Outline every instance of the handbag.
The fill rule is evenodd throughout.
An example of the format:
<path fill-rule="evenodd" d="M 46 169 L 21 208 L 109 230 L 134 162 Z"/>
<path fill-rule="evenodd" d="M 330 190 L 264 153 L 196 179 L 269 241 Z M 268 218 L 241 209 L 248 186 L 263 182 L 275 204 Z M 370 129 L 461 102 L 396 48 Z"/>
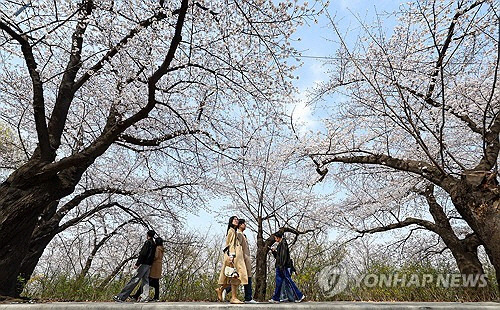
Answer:
<path fill-rule="evenodd" d="M 238 278 L 239 276 L 239 275 L 236 268 L 234 266 L 234 262 L 231 262 L 232 267 L 230 266 L 225 266 L 224 269 L 224 274 L 226 277 L 233 278 Z M 224 253 L 229 256 L 229 247 L 231 246 L 227 245 L 223 250 Z M 235 236 L 233 244 L 236 249 L 237 243 L 237 236 Z"/>
<path fill-rule="evenodd" d="M 224 269 L 224 274 L 226 277 L 233 278 L 233 277 L 235 278 L 239 277 L 239 275 L 236 268 L 235 268 L 233 263 L 230 263 L 234 266 L 226 266 Z"/>

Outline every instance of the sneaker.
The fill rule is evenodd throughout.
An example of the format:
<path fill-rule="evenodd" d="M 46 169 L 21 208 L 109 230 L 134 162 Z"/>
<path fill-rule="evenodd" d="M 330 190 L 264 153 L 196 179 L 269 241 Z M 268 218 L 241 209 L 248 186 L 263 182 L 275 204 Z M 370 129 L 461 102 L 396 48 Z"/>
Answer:
<path fill-rule="evenodd" d="M 115 297 L 114 295 L 112 299 L 116 302 L 125 302 L 123 300 L 116 295 Z"/>
<path fill-rule="evenodd" d="M 245 301 L 245 303 L 249 303 L 254 304 L 252 303 L 257 303 L 257 301 L 256 301 L 252 299 L 253 300 Z"/>
<path fill-rule="evenodd" d="M 296 303 L 300 303 L 301 302 L 305 299 L 305 295 L 303 295 L 301 299 L 297 300 L 295 300 Z"/>
<path fill-rule="evenodd" d="M 138 296 L 137 302 L 141 303 L 145 303 L 149 302 L 149 300 L 146 296 L 146 298 L 144 298 L 140 296 L 139 298 Z"/>
<path fill-rule="evenodd" d="M 267 302 L 272 303 L 279 303 L 281 302 L 273 299 L 271 299 Z"/>

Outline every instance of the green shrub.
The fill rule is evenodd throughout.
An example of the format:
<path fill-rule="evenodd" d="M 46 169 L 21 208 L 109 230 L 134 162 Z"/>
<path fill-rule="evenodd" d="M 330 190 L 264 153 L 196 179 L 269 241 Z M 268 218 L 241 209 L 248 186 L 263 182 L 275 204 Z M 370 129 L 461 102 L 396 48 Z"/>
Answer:
<path fill-rule="evenodd" d="M 498 287 L 493 268 L 486 268 L 486 272 L 489 276 L 489 287 L 485 289 L 478 289 L 458 287 L 446 287 L 430 285 L 424 287 L 399 285 L 393 286 L 376 285 L 372 287 L 367 286 L 362 283 L 358 285 L 351 283 L 344 292 L 333 297 L 325 296 L 318 284 L 317 275 L 325 265 L 314 262 L 303 264 L 298 273 L 293 275 L 293 279 L 309 300 L 316 301 L 344 300 L 381 301 L 482 301 L 499 299 Z M 51 276 L 34 275 L 29 281 L 23 294 L 28 297 L 46 300 L 69 301 L 108 301 L 122 289 L 132 275 L 119 275 L 102 289 L 98 289 L 104 278 L 98 277 L 88 277 L 79 279 L 63 274 L 56 274 Z M 163 277 L 160 282 L 160 299 L 164 301 L 216 301 L 216 295 L 214 289 L 216 289 L 219 271 L 204 273 L 200 270 L 194 271 L 185 268 Z M 413 274 L 420 275 L 429 274 L 435 277 L 439 274 L 451 274 L 458 272 L 449 266 L 433 266 L 429 264 L 421 263 L 406 264 L 399 267 L 383 262 L 374 262 L 363 274 L 397 274 L 408 277 Z M 267 278 L 267 292 L 266 297 L 270 298 L 274 292 L 275 284 L 274 269 L 270 268 Z M 239 296 L 243 298 L 242 291 Z"/>

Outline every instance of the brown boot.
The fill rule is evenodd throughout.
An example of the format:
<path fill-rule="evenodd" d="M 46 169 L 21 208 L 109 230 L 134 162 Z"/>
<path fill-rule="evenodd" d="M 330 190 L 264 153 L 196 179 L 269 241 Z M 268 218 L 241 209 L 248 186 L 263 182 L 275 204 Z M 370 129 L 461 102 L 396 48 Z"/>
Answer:
<path fill-rule="evenodd" d="M 231 285 L 231 290 L 232 298 L 231 296 L 230 303 L 233 304 L 242 304 L 244 303 L 237 298 L 237 293 L 238 285 Z"/>
<path fill-rule="evenodd" d="M 215 290 L 217 294 L 218 301 L 222 301 L 222 293 L 224 289 L 224 287 L 223 286 L 219 286 L 219 287 L 215 289 Z"/>

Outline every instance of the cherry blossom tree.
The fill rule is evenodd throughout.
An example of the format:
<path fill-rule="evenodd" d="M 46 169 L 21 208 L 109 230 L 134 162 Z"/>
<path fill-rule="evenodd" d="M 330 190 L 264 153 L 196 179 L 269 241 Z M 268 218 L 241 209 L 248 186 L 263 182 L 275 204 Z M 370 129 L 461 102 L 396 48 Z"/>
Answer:
<path fill-rule="evenodd" d="M 401 256 L 423 259 L 449 250 L 461 273 L 479 275 L 484 273 L 484 269 L 478 254 L 478 248 L 481 244 L 480 240 L 464 222 L 449 200 L 446 194 L 441 191 L 436 191 L 432 184 L 426 184 L 420 179 L 406 174 L 373 167 L 360 167 L 352 171 L 337 174 L 337 178 L 341 178 L 344 184 L 338 186 L 347 188 L 350 192 L 338 208 L 340 213 L 336 218 L 336 223 L 342 228 L 354 231 L 358 234 L 354 239 L 370 234 L 386 232 L 400 229 L 402 233 L 397 233 L 397 239 L 391 238 L 387 248 L 393 252 L 399 251 Z M 433 234 L 437 235 L 441 241 L 436 242 Z"/>
<path fill-rule="evenodd" d="M 98 167 L 111 166 L 102 177 L 117 176 L 114 168 L 144 153 L 153 154 L 142 161 L 136 176 L 148 176 L 151 183 L 159 183 L 170 167 L 165 158 L 204 170 L 209 167 L 206 153 L 223 154 L 231 151 L 231 135 L 241 114 L 274 116 L 282 105 L 281 97 L 289 93 L 292 66 L 283 61 L 292 53 L 289 39 L 295 28 L 311 12 L 291 1 L 276 3 L 272 1 L 112 1 L 106 0 L 42 1 L 21 6 L 11 1 L 0 4 L 0 67 L 0 105 L 2 120 L 17 136 L 24 158 L 20 167 L 12 167 L 0 186 L 0 295 L 13 295 L 21 263 L 28 252 L 30 240 L 40 220 L 48 214 L 57 214 L 59 203 L 85 194 L 87 190 L 110 190 L 98 183 L 96 187 L 80 186 L 88 171 L 103 172 Z M 164 182 L 158 189 L 173 183 Z M 142 189 L 141 184 L 135 184 L 135 188 Z"/>
<path fill-rule="evenodd" d="M 483 245 L 500 281 L 500 233 L 499 186 L 496 178 L 498 157 L 500 149 L 499 136 L 500 132 L 498 74 L 500 53 L 499 40 L 500 27 L 498 10 L 494 1 L 419 1 L 402 6 L 396 14 L 398 24 L 389 36 L 381 24 L 361 26 L 365 34 L 359 40 L 348 41 L 332 19 L 332 28 L 342 46 L 330 62 L 333 73 L 330 80 L 321 86 L 317 96 L 330 102 L 338 99 L 338 105 L 329 104 L 330 117 L 324 121 L 328 130 L 325 136 L 309 149 L 322 176 L 326 176 L 329 170 L 363 166 L 401 172 L 410 180 L 415 177 L 420 180 L 419 191 L 423 192 L 429 203 L 429 210 L 439 227 L 448 226 L 439 207 L 433 205 L 432 185 L 446 193 L 460 217 L 470 227 L 477 242 Z M 392 225 L 400 226 L 408 224 L 411 219 L 400 219 Z M 425 225 L 430 223 L 413 221 L 413 225 Z"/>

